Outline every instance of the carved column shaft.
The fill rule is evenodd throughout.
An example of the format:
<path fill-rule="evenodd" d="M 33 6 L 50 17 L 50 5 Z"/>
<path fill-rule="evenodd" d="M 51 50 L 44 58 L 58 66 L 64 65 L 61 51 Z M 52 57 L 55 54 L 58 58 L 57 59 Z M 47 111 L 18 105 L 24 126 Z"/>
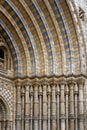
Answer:
<path fill-rule="evenodd" d="M 47 130 L 47 85 L 45 84 L 43 84 L 43 130 Z"/>
<path fill-rule="evenodd" d="M 56 93 L 55 88 L 56 90 L 56 84 L 52 84 L 51 88 L 52 86 L 52 130 L 56 130 Z"/>
<path fill-rule="evenodd" d="M 17 92 L 16 101 L 17 105 L 15 106 L 17 106 L 16 117 L 16 126 L 17 130 L 21 130 L 21 84 L 19 82 L 16 87 L 16 94 Z"/>
<path fill-rule="evenodd" d="M 70 87 L 70 130 L 74 130 L 74 83 L 71 82 L 69 85 Z"/>
<path fill-rule="evenodd" d="M 33 130 L 33 87 L 31 85 L 30 94 L 30 130 Z"/>
<path fill-rule="evenodd" d="M 68 115 L 69 109 L 68 109 L 69 97 L 69 89 L 67 84 L 66 87 L 66 91 L 65 89 L 66 93 L 65 92 L 66 96 L 66 130 L 69 130 L 69 124 L 68 119 L 69 113 Z"/>
<path fill-rule="evenodd" d="M 2 122 L 1 124 L 1 118 L 0 121 L 0 130 L 2 129 L 1 126 Z"/>
<path fill-rule="evenodd" d="M 50 110 L 51 104 L 50 105 L 51 101 L 50 102 L 51 98 L 50 100 L 51 93 L 51 89 L 49 84 L 48 87 L 48 129 L 50 130 L 51 125 L 50 127 L 51 123 L 50 125 L 51 116 L 50 114 L 51 114 Z"/>
<path fill-rule="evenodd" d="M 40 84 L 39 89 L 39 130 L 42 130 L 42 86 Z"/>
<path fill-rule="evenodd" d="M 75 99 L 75 130 L 78 130 L 78 87 L 76 83 L 74 91 Z"/>
<path fill-rule="evenodd" d="M 25 130 L 30 130 L 30 121 L 29 123 L 30 117 L 30 99 L 29 90 L 30 86 L 28 85 L 29 84 L 25 85 Z"/>
<path fill-rule="evenodd" d="M 83 109 L 83 90 L 84 86 L 82 82 L 79 82 L 79 128 L 80 130 L 84 130 L 84 126 L 83 117 L 84 112 Z"/>
<path fill-rule="evenodd" d="M 65 130 L 65 98 L 64 95 L 65 97 L 64 93 L 65 85 L 64 83 L 61 83 L 61 100 L 60 98 L 61 102 L 61 130 Z"/>
<path fill-rule="evenodd" d="M 24 95 L 25 97 L 24 92 L 24 86 L 22 86 L 21 97 L 21 102 L 22 106 L 21 104 L 22 112 L 22 130 L 24 130 Z"/>
<path fill-rule="evenodd" d="M 60 102 L 60 98 L 59 93 L 60 95 L 60 89 L 58 84 L 57 87 L 56 91 L 57 99 L 57 104 L 56 108 L 57 114 L 57 130 L 61 130 L 60 129 L 59 125 L 60 127 L 59 119 L 60 109 L 59 105 L 60 107 L 60 103 L 58 102 Z"/>
<path fill-rule="evenodd" d="M 38 107 L 39 109 L 38 104 L 38 85 L 36 83 L 34 86 L 34 130 L 38 130 L 38 114 L 39 116 L 38 111 Z"/>

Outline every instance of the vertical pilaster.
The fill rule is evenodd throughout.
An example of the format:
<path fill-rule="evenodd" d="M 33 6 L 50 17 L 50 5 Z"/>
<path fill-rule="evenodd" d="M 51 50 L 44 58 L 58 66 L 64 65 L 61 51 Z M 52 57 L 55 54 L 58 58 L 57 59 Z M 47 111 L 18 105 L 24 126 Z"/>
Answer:
<path fill-rule="evenodd" d="M 42 130 L 42 86 L 40 84 L 39 89 L 39 130 Z"/>
<path fill-rule="evenodd" d="M 47 84 L 45 82 L 43 85 L 43 130 L 47 130 Z"/>
<path fill-rule="evenodd" d="M 78 130 L 78 87 L 76 82 L 74 90 L 75 100 L 75 130 Z"/>
<path fill-rule="evenodd" d="M 6 126 L 6 122 L 4 120 L 2 123 L 2 130 L 5 130 Z"/>
<path fill-rule="evenodd" d="M 74 119 L 75 121 L 74 116 L 74 89 L 75 83 L 72 81 L 71 80 L 69 84 L 70 90 L 70 130 L 74 130 Z"/>
<path fill-rule="evenodd" d="M 59 108 L 60 104 L 59 101 L 60 103 L 60 88 L 58 84 L 56 90 L 56 95 L 57 101 L 56 108 L 57 120 L 57 130 L 61 130 L 60 129 L 59 117 L 60 113 L 60 106 Z"/>
<path fill-rule="evenodd" d="M 65 86 L 65 82 L 61 82 L 60 86 L 61 88 L 61 95 L 60 99 L 61 111 L 60 109 L 61 115 L 61 130 L 65 130 L 65 92 L 64 94 Z"/>
<path fill-rule="evenodd" d="M 21 93 L 21 102 L 22 114 L 21 112 L 22 116 L 21 114 L 22 118 L 22 130 L 24 130 L 24 104 L 25 92 L 24 93 L 25 89 L 24 91 L 24 86 L 22 86 Z"/>
<path fill-rule="evenodd" d="M 28 83 L 25 85 L 25 130 L 30 130 L 30 97 L 29 93 L 30 87 Z"/>
<path fill-rule="evenodd" d="M 84 130 L 87 130 L 87 80 L 86 78 L 84 85 Z"/>
<path fill-rule="evenodd" d="M 16 107 L 17 105 L 16 114 L 16 130 L 21 130 L 22 129 L 21 126 L 21 83 L 19 82 L 17 82 L 16 87 Z"/>
<path fill-rule="evenodd" d="M 51 90 L 50 85 L 48 85 L 48 89 L 47 96 L 48 100 L 47 98 L 48 103 L 47 107 L 48 113 L 48 130 L 52 129 L 51 128 L 51 109 L 50 111 L 51 105 Z"/>
<path fill-rule="evenodd" d="M 85 80 L 81 79 L 78 81 L 79 93 L 79 130 L 84 130 L 84 123 L 83 118 L 84 120 L 84 115 L 83 102 L 83 93 L 84 85 L 84 81 Z"/>
<path fill-rule="evenodd" d="M 68 123 L 69 117 L 68 119 L 69 115 L 69 107 L 68 109 L 69 101 L 69 89 L 67 84 L 66 86 L 65 93 L 66 105 L 66 111 L 65 109 L 66 113 L 66 130 L 69 130 L 69 121 Z"/>
<path fill-rule="evenodd" d="M 10 125 L 10 121 L 6 121 L 6 130 L 10 130 L 11 126 Z"/>
<path fill-rule="evenodd" d="M 0 130 L 1 130 L 1 119 L 0 121 Z"/>
<path fill-rule="evenodd" d="M 30 130 L 33 130 L 33 86 L 31 84 L 30 93 Z"/>
<path fill-rule="evenodd" d="M 39 109 L 38 104 L 39 104 L 38 99 L 38 86 L 39 86 L 36 82 L 34 85 L 34 130 L 38 130 L 38 119 L 39 115 L 38 117 L 39 114 L 38 107 Z"/>
<path fill-rule="evenodd" d="M 56 83 L 52 83 L 51 85 L 52 93 L 52 130 L 56 130 Z"/>

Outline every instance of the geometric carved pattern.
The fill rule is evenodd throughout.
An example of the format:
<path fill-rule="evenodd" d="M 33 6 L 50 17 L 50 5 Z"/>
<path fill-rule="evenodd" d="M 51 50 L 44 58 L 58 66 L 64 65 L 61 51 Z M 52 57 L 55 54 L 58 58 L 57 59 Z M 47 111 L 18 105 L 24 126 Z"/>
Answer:
<path fill-rule="evenodd" d="M 9 90 L 5 88 L 1 88 L 0 86 L 0 94 L 3 98 L 4 96 L 4 98 L 8 104 L 10 109 L 11 110 L 12 110 L 12 106 L 13 98 L 12 99 L 13 95 L 12 97 L 12 92 Z"/>

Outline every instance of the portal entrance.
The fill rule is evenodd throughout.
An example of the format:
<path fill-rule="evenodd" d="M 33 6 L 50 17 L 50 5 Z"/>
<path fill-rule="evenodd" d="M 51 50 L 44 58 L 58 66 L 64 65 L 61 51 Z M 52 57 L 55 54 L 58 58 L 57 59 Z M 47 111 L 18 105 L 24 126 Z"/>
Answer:
<path fill-rule="evenodd" d="M 8 118 L 8 112 L 6 104 L 4 103 L 2 99 L 0 99 L 0 130 L 10 130 Z"/>

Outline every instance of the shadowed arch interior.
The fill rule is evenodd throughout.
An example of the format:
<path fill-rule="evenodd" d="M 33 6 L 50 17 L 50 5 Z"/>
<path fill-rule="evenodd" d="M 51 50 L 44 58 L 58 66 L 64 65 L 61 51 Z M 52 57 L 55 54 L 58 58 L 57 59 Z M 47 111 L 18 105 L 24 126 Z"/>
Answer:
<path fill-rule="evenodd" d="M 0 58 L 3 59 L 4 59 L 4 52 L 0 47 Z"/>

